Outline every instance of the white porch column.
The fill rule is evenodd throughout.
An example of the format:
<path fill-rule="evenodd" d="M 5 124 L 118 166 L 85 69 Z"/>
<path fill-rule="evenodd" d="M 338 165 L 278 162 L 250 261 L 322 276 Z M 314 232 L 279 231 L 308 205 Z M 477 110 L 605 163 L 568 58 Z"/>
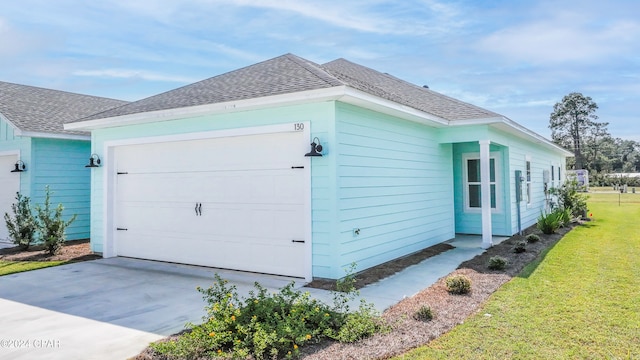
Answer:
<path fill-rule="evenodd" d="M 480 148 L 480 161 L 481 183 L 481 198 L 482 220 L 482 247 L 485 249 L 492 247 L 492 225 L 491 198 L 490 175 L 490 140 L 479 140 Z"/>

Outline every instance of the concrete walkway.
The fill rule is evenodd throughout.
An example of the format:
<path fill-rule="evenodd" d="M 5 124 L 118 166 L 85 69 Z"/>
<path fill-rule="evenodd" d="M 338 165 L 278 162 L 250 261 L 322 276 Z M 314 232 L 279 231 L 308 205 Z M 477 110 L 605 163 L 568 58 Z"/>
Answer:
<path fill-rule="evenodd" d="M 455 248 L 424 260 L 380 281 L 366 286 L 360 290 L 361 297 L 374 304 L 376 309 L 381 312 L 405 298 L 410 297 L 433 284 L 439 279 L 454 271 L 461 263 L 471 259 L 485 251 L 481 245 L 482 241 L 480 236 L 472 235 L 457 235 L 455 238 L 446 242 Z M 331 295 L 328 291 L 306 288 L 313 296 L 331 304 Z M 509 238 L 493 236 L 493 244 L 496 245 Z M 353 305 L 357 307 L 357 301 Z"/>
<path fill-rule="evenodd" d="M 276 291 L 294 279 L 290 278 L 123 258 L 110 258 L 43 269 L 0 277 L 0 359 L 126 359 L 136 355 L 151 342 L 182 330 L 187 322 L 200 323 L 204 314 L 202 297 L 194 288 L 211 286 L 215 272 L 236 285 L 241 296 L 246 296 L 256 281 L 271 291 Z M 480 236 L 459 236 L 448 242 L 456 248 L 427 259 L 396 274 L 361 289 L 361 295 L 381 311 L 403 299 L 417 293 L 457 268 L 459 264 L 483 252 Z M 317 298 L 330 303 L 332 299 L 330 292 L 318 289 L 302 288 Z M 494 244 L 507 238 L 496 238 Z M 304 285 L 298 280 L 298 289 Z"/>

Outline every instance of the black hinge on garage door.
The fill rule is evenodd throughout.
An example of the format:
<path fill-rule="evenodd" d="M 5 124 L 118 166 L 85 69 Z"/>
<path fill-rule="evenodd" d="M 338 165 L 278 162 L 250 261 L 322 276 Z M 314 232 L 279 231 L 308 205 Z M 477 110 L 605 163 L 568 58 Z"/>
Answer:
<path fill-rule="evenodd" d="M 118 175 L 128 174 L 128 172 L 117 172 L 117 176 Z"/>
<path fill-rule="evenodd" d="M 304 169 L 304 166 L 291 166 L 292 169 Z"/>

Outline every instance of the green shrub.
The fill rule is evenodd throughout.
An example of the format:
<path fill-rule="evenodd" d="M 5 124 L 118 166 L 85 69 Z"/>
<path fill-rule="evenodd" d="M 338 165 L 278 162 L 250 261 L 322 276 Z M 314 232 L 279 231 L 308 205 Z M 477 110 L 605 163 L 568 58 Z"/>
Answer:
<path fill-rule="evenodd" d="M 460 274 L 452 275 L 446 278 L 445 282 L 447 290 L 449 293 L 458 295 L 465 294 L 469 293 L 471 289 L 471 280 L 467 276 Z"/>
<path fill-rule="evenodd" d="M 45 197 L 44 208 L 39 204 L 35 206 L 35 209 L 37 214 L 38 230 L 44 243 L 45 247 L 49 254 L 53 254 L 57 253 L 64 243 L 66 235 L 65 232 L 67 227 L 76 219 L 77 215 L 74 214 L 68 221 L 62 220 L 62 215 L 64 208 L 60 203 L 55 210 L 51 210 L 50 197 L 51 193 L 48 185 L 45 188 Z"/>
<path fill-rule="evenodd" d="M 538 218 L 537 224 L 537 228 L 545 234 L 552 234 L 556 232 L 563 224 L 564 210 L 557 209 L 546 215 L 541 213 L 541 214 Z"/>
<path fill-rule="evenodd" d="M 527 243 L 525 240 L 521 240 L 517 241 L 513 248 L 513 252 L 518 253 L 522 253 L 526 251 L 526 247 Z"/>
<path fill-rule="evenodd" d="M 508 264 L 508 260 L 506 258 L 497 255 L 490 258 L 487 265 L 489 269 L 494 270 L 504 270 L 505 268 Z"/>
<path fill-rule="evenodd" d="M 573 218 L 572 217 L 572 213 L 570 209 L 556 209 L 558 210 L 555 210 L 559 212 L 560 226 L 563 227 L 568 225 L 572 222 Z"/>
<path fill-rule="evenodd" d="M 372 304 L 367 304 L 363 302 L 356 312 L 346 314 L 346 317 L 344 322 L 337 332 L 331 329 L 325 330 L 325 335 L 340 342 L 349 343 L 357 341 L 368 337 L 376 333 L 388 331 L 389 327 L 384 323 L 375 310 Z"/>
<path fill-rule="evenodd" d="M 426 305 L 422 305 L 414 315 L 414 319 L 421 321 L 429 321 L 433 319 L 434 317 L 433 311 L 430 306 Z"/>
<path fill-rule="evenodd" d="M 342 313 L 330 306 L 310 297 L 309 293 L 295 290 L 293 281 L 276 293 L 270 293 L 257 282 L 247 298 L 240 298 L 235 287 L 216 275 L 214 284 L 207 289 L 198 288 L 207 304 L 205 308 L 207 314 L 200 325 L 186 324 L 191 330 L 174 340 L 152 344 L 154 350 L 171 358 L 192 358 L 209 357 L 269 359 L 274 358 L 290 358 L 299 356 L 299 347 L 325 338 L 329 338 L 344 342 L 353 342 L 388 328 L 374 308 L 361 299 L 360 307 L 353 313 Z M 352 286 L 344 285 L 353 291 L 346 293 L 334 292 L 334 302 L 340 308 L 346 308 L 355 295 Z M 352 275 L 348 274 L 347 284 L 351 282 Z"/>
<path fill-rule="evenodd" d="M 572 217 L 580 217 L 587 213 L 587 203 L 588 195 L 587 195 L 580 191 L 584 188 L 580 187 L 575 179 L 571 179 L 566 181 L 563 185 L 558 188 L 554 188 L 550 189 L 550 193 L 556 197 L 557 201 L 557 208 L 564 209 L 568 209 Z"/>
<path fill-rule="evenodd" d="M 540 237 L 536 234 L 530 234 L 526 236 L 526 241 L 529 243 L 534 243 L 540 241 Z"/>
<path fill-rule="evenodd" d="M 18 246 L 22 250 L 27 250 L 35 240 L 36 235 L 38 228 L 36 219 L 32 212 L 30 201 L 29 197 L 16 193 L 16 203 L 10 205 L 14 216 L 10 216 L 7 212 L 4 216 L 9 237 L 14 244 Z"/>

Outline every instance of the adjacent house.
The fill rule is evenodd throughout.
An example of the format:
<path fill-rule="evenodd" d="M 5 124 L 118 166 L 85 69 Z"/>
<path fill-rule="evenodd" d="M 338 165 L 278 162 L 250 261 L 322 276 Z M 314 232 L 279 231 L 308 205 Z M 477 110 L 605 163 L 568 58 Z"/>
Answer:
<path fill-rule="evenodd" d="M 66 219 L 73 214 L 78 214 L 77 220 L 67 229 L 67 240 L 89 238 L 90 169 L 85 168 L 91 155 L 90 133 L 83 131 L 67 130 L 63 129 L 63 121 L 78 119 L 102 111 L 126 104 L 122 101 L 15 84 L 0 81 L 0 239 L 6 239 L 8 235 L 4 218 L 4 214 L 11 211 L 11 204 L 15 202 L 16 192 L 31 197 L 33 204 L 44 203 L 45 186 L 49 185 L 52 192 L 52 205 L 62 203 L 65 208 L 64 213 Z"/>
<path fill-rule="evenodd" d="M 492 235 L 511 235 L 534 223 L 546 204 L 546 189 L 564 177 L 565 159 L 570 153 L 506 117 L 343 59 L 321 64 L 288 54 L 65 124 L 66 131 L 92 131 L 92 151 L 102 159 L 102 166 L 92 170 L 91 247 L 106 257 L 123 256 L 292 276 L 306 279 L 343 277 L 344 268 L 355 261 L 359 271 L 451 239 L 458 233 L 479 234 L 479 246 L 490 247 Z"/>

